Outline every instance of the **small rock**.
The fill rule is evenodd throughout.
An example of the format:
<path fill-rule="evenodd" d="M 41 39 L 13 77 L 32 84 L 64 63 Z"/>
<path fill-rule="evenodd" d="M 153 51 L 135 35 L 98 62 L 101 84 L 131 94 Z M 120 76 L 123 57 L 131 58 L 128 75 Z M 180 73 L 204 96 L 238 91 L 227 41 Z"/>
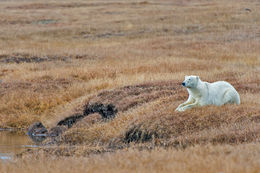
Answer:
<path fill-rule="evenodd" d="M 251 12 L 252 10 L 248 8 L 245 8 L 245 11 Z"/>
<path fill-rule="evenodd" d="M 33 141 L 39 143 L 37 142 L 41 142 L 46 139 L 48 135 L 48 131 L 45 127 L 41 122 L 37 122 L 33 124 L 29 127 L 27 134 L 28 134 L 28 135 Z"/>

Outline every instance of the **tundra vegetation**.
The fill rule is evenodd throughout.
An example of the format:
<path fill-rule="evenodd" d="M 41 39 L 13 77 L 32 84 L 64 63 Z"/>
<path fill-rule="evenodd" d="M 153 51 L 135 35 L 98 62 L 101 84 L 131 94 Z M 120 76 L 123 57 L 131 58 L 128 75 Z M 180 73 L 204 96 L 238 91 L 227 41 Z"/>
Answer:
<path fill-rule="evenodd" d="M 39 148 L 29 149 L 18 155 L 14 162 L 0 162 L 0 172 L 126 172 L 232 172 L 259 172 L 260 168 L 260 53 L 260 4 L 258 0 L 245 1 L 241 0 L 159 0 L 139 1 L 93 0 L 89 1 L 79 0 L 21 0 L 3 1 L 0 5 L 0 128 L 13 128 L 25 130 L 34 122 L 40 121 L 49 129 L 56 127 L 57 123 L 69 116 L 82 114 L 88 105 L 99 104 L 104 106 L 109 105 L 116 109 L 116 115 L 109 119 L 102 119 L 100 111 L 89 114 L 70 126 L 54 139 L 46 139 Z M 208 106 L 188 110 L 184 112 L 175 112 L 176 107 L 188 97 L 186 89 L 181 86 L 184 75 L 199 75 L 201 79 L 210 82 L 225 80 L 232 84 L 240 94 L 241 105 Z"/>

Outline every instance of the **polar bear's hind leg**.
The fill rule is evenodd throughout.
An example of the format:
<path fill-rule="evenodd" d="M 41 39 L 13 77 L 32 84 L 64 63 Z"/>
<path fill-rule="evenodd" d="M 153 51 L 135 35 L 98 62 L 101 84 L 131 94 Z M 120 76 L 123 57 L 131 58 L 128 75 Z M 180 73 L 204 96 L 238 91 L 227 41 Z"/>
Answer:
<path fill-rule="evenodd" d="M 234 103 L 236 103 L 238 106 L 240 103 L 240 99 L 239 94 L 234 90 L 230 89 L 228 90 L 224 93 L 223 104 Z"/>

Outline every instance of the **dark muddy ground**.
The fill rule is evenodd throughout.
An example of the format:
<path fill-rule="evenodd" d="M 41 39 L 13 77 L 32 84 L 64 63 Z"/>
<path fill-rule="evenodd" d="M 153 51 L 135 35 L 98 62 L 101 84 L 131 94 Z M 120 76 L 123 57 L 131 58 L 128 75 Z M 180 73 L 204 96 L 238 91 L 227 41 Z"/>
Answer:
<path fill-rule="evenodd" d="M 116 116 L 117 110 L 113 104 L 104 105 L 104 104 L 97 103 L 95 104 L 89 105 L 85 105 L 84 111 L 80 114 L 74 114 L 58 122 L 56 127 L 51 128 L 49 132 L 46 128 L 41 122 L 37 122 L 31 125 L 28 130 L 28 134 L 32 140 L 38 143 L 43 141 L 48 137 L 54 138 L 60 135 L 66 130 L 71 127 L 79 121 L 80 121 L 85 117 L 91 114 L 97 113 L 101 115 L 101 118 L 105 120 L 112 119 Z"/>

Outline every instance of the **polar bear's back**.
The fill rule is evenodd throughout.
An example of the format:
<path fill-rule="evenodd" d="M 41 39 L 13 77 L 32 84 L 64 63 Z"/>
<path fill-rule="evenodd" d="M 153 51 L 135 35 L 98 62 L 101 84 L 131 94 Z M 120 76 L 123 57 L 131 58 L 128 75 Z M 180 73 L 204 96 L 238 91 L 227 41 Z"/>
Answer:
<path fill-rule="evenodd" d="M 211 104 L 218 105 L 222 105 L 227 103 L 228 102 L 233 102 L 239 104 L 240 102 L 239 94 L 237 92 L 233 86 L 229 83 L 225 81 L 217 81 L 219 82 L 209 83 L 208 84 L 209 91 L 209 95 L 211 102 Z"/>
<path fill-rule="evenodd" d="M 220 89 L 229 88 L 233 88 L 234 90 L 234 87 L 229 83 L 225 81 L 216 81 L 218 82 L 210 83 L 208 84 L 213 88 Z"/>

